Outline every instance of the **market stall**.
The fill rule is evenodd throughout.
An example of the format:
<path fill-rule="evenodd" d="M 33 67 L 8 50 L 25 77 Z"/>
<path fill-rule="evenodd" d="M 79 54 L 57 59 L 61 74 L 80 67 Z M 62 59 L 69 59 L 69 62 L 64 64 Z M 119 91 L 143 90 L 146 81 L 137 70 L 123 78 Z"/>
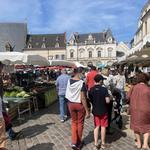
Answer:
<path fill-rule="evenodd" d="M 83 65 L 78 62 L 74 62 L 63 60 L 50 60 L 49 63 L 50 61 L 50 66 L 62 66 L 76 68 L 77 67 L 81 67 L 85 68 L 87 67 Z"/>
<path fill-rule="evenodd" d="M 6 72 L 5 71 L 3 75 L 4 91 L 4 102 L 6 103 L 8 110 L 9 115 L 10 114 L 11 118 L 15 118 L 17 114 L 20 117 L 23 113 L 28 112 L 31 114 L 31 111 L 39 110 L 41 108 L 47 107 L 57 99 L 56 91 L 54 82 L 49 80 L 47 70 L 41 70 L 34 66 L 35 65 L 46 67 L 49 66 L 49 61 L 42 57 L 38 55 L 29 55 L 17 52 L 0 52 L 0 61 L 9 66 L 10 65 L 14 65 L 14 71 L 10 73 Z"/>
<path fill-rule="evenodd" d="M 0 52 L 0 61 L 3 62 L 3 63 L 8 65 L 9 64 L 18 64 L 33 65 L 38 65 L 49 66 L 49 61 L 45 58 L 39 55 L 29 55 L 24 53 L 18 52 Z"/>
<path fill-rule="evenodd" d="M 10 113 L 11 118 L 15 118 L 18 114 L 18 118 L 20 118 L 20 115 L 28 111 L 29 113 L 30 114 L 31 114 L 31 110 L 34 111 L 36 111 L 42 108 L 48 107 L 51 104 L 57 99 L 57 96 L 55 86 L 54 84 L 48 84 L 36 83 L 32 86 L 23 87 L 17 86 L 12 86 L 9 88 L 4 88 L 4 101 L 6 104 L 8 109 L 9 115 Z"/>

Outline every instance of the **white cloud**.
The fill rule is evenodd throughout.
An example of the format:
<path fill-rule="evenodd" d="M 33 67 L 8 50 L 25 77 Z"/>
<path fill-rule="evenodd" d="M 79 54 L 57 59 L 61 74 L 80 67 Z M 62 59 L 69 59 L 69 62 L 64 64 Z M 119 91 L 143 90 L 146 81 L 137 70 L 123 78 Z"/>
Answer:
<path fill-rule="evenodd" d="M 7 21 L 24 21 L 27 19 L 29 31 L 33 33 L 50 33 L 63 32 L 67 31 L 69 34 L 74 31 L 85 32 L 99 32 L 109 27 L 112 28 L 112 31 L 118 34 L 120 33 L 123 34 L 122 31 L 131 32 L 130 35 L 133 33 L 137 24 L 137 18 L 140 12 L 142 6 L 142 2 L 137 2 L 129 0 L 123 0 L 125 1 L 117 0 L 76 0 L 72 1 L 68 0 L 4 0 L 0 0 L 0 22 Z M 143 0 L 143 6 L 145 1 L 147 0 Z M 123 33 L 126 35 L 128 33 Z"/>

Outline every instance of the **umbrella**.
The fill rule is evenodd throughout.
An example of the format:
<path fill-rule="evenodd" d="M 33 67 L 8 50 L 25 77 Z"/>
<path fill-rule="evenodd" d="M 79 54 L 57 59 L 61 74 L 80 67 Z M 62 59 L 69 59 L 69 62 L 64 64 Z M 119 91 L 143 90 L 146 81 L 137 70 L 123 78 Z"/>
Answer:
<path fill-rule="evenodd" d="M 86 67 L 78 62 L 74 62 L 63 60 L 51 60 L 49 61 L 51 66 L 58 66 L 71 67 L 81 67 L 85 68 Z"/>
<path fill-rule="evenodd" d="M 75 64 L 72 62 L 64 60 L 51 60 L 49 61 L 51 66 L 60 66 L 71 67 L 75 67 Z"/>
<path fill-rule="evenodd" d="M 81 67 L 85 68 L 87 67 L 83 65 L 78 62 L 74 62 L 75 66 L 77 67 Z"/>
<path fill-rule="evenodd" d="M 3 63 L 8 65 L 9 64 L 24 64 L 29 65 L 33 64 L 31 65 L 36 65 L 49 66 L 49 61 L 45 58 L 39 55 L 31 55 L 19 52 L 0 52 L 0 61 L 3 62 Z"/>

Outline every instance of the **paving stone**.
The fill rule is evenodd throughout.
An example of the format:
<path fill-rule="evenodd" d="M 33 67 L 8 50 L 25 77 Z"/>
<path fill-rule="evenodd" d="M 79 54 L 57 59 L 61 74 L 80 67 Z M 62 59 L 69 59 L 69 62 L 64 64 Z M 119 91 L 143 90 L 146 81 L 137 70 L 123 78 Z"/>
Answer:
<path fill-rule="evenodd" d="M 71 140 L 71 125 L 70 127 L 71 122 L 70 119 L 63 123 L 60 122 L 58 107 L 58 103 L 54 104 L 48 108 L 41 110 L 37 113 L 32 115 L 33 116 L 21 124 L 14 127 L 15 132 L 16 131 L 22 131 L 23 135 L 19 140 L 12 141 L 8 140 L 7 144 L 8 146 L 8 150 L 71 150 L 70 146 Z M 115 131 L 113 135 L 109 135 L 106 137 L 106 141 L 111 144 L 109 150 L 135 150 L 134 145 L 134 139 L 129 137 L 128 137 L 126 133 L 117 129 L 115 129 Z M 84 150 L 93 150 L 94 146 L 93 141 L 94 141 L 93 134 L 94 125 L 93 123 L 93 119 L 92 114 L 90 119 L 85 120 L 83 139 L 84 140 L 86 145 L 81 149 Z"/>

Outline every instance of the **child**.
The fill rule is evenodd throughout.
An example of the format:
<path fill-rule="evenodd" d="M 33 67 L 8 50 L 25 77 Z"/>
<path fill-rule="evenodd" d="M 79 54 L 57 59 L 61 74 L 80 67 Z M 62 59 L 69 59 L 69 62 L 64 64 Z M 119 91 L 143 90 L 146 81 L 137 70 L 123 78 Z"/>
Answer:
<path fill-rule="evenodd" d="M 107 107 L 107 103 L 111 102 L 110 101 L 110 100 L 107 88 L 103 87 L 103 81 L 105 78 L 99 74 L 98 74 L 94 77 L 95 85 L 95 86 L 90 89 L 89 93 L 89 97 L 93 107 L 92 110 L 92 112 L 94 116 L 95 129 L 94 130 L 94 142 L 96 149 L 99 149 L 100 147 L 103 149 L 107 148 L 106 147 L 105 140 L 106 131 L 106 127 L 108 126 L 108 117 L 107 113 L 108 113 Z M 99 129 L 101 126 L 101 146 L 98 143 L 98 137 Z"/>

